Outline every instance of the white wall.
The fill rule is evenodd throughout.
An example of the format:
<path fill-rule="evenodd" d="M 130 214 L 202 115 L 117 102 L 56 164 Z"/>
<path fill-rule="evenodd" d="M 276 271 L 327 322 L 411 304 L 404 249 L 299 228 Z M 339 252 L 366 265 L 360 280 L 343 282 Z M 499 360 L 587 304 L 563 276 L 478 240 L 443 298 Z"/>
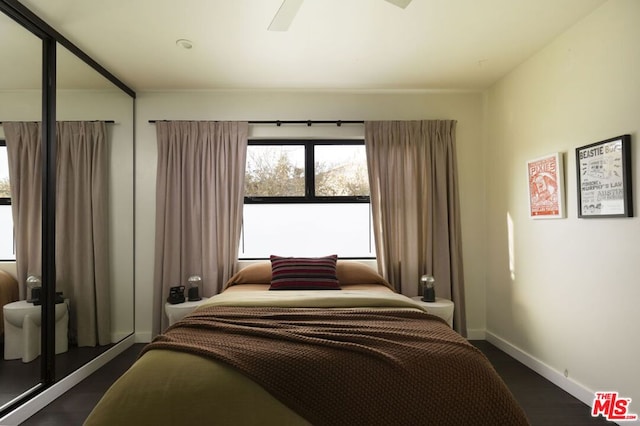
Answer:
<path fill-rule="evenodd" d="M 637 328 L 640 324 L 638 264 L 640 257 L 640 221 L 638 217 L 638 135 L 640 124 L 640 2 L 633 0 L 611 0 L 504 78 L 489 91 L 487 100 L 488 130 L 486 145 L 488 268 L 487 291 L 487 332 L 498 340 L 526 355 L 554 373 L 559 384 L 583 389 L 583 400 L 593 398 L 593 390 L 617 391 L 634 400 L 631 410 L 640 413 L 640 341 Z M 619 219 L 577 219 L 575 148 L 626 133 L 632 134 L 632 166 L 636 217 Z M 525 160 L 558 151 L 565 154 L 567 219 L 532 220 L 527 217 L 527 188 Z M 562 377 L 566 369 L 569 378 Z"/>
<path fill-rule="evenodd" d="M 136 333 L 140 341 L 150 339 L 152 313 L 155 213 L 156 145 L 155 126 L 147 121 L 164 119 L 203 120 L 381 120 L 457 119 L 457 148 L 462 216 L 463 247 L 466 281 L 468 326 L 471 332 L 484 329 L 484 290 L 485 265 L 481 254 L 485 251 L 483 227 L 485 223 L 482 142 L 482 115 L 483 101 L 481 93 L 405 93 L 323 92 L 309 93 L 292 91 L 288 92 L 270 92 L 266 91 L 248 92 L 231 91 L 225 92 L 152 92 L 138 94 L 136 133 L 137 154 L 136 291 Z M 339 133 L 349 137 L 362 136 L 362 127 L 345 126 Z M 271 130 L 261 127 L 253 130 L 256 135 L 264 135 Z M 309 130 L 303 125 L 295 131 L 302 136 Z M 335 134 L 336 128 L 320 130 Z M 281 132 L 292 132 L 291 127 L 283 128 Z M 278 131 L 274 126 L 271 131 Z"/>

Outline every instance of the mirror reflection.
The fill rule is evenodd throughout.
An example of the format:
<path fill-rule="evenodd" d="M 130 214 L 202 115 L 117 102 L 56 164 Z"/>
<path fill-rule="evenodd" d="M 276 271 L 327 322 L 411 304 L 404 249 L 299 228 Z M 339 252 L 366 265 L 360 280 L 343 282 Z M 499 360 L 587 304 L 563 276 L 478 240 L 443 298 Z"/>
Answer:
<path fill-rule="evenodd" d="M 58 176 L 56 218 L 56 258 L 57 292 L 61 293 L 60 301 L 68 306 L 69 320 L 66 337 L 56 336 L 56 341 L 69 341 L 69 351 L 56 356 L 56 379 L 62 378 L 133 332 L 133 187 L 134 183 L 133 102 L 130 97 L 62 46 L 57 46 L 57 85 L 56 100 Z"/>
<path fill-rule="evenodd" d="M 0 303 L 2 307 L 0 335 L 3 357 L 0 363 L 0 410 L 13 400 L 40 383 L 41 372 L 39 359 L 40 339 L 40 321 L 41 307 L 26 300 L 31 297 L 27 290 L 26 281 L 17 280 L 13 206 L 19 202 L 10 189 L 9 168 L 10 156 L 13 164 L 20 152 L 13 146 L 7 147 L 5 123 L 16 121 L 41 122 L 42 81 L 42 41 L 7 16 L 0 14 L 0 50 L 4 59 L 0 63 L 0 119 L 3 123 L 0 127 Z M 21 208 L 34 212 L 35 222 L 40 222 L 40 200 L 23 197 L 19 200 Z M 41 240 L 39 229 L 32 237 L 37 245 Z M 33 172 L 40 173 L 39 163 Z"/>
<path fill-rule="evenodd" d="M 56 209 L 56 291 L 59 295 L 55 310 L 55 380 L 61 379 L 133 333 L 134 257 L 134 172 L 133 99 L 59 44 L 57 50 L 56 114 L 58 151 Z M 0 411 L 41 382 L 40 311 L 37 294 L 41 260 L 41 167 L 40 126 L 42 110 L 42 41 L 6 16 L 0 14 L 0 52 L 4 53 L 0 66 L 0 175 L 0 304 L 3 308 L 0 332 L 3 357 L 0 361 Z M 11 154 L 12 146 L 20 147 L 18 158 Z M 15 245 L 16 238 L 27 243 Z M 18 178 L 10 179 L 19 170 Z"/>

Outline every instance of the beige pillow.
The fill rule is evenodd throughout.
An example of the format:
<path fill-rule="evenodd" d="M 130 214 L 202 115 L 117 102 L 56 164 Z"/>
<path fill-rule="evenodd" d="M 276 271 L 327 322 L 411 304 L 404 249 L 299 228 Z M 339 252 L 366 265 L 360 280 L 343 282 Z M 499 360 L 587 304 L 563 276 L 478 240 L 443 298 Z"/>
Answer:
<path fill-rule="evenodd" d="M 346 284 L 359 284 L 363 283 L 368 284 L 380 284 L 392 288 L 392 286 L 374 269 L 358 261 L 338 260 L 337 265 L 337 272 L 338 280 L 341 285 Z"/>
<path fill-rule="evenodd" d="M 224 287 L 224 288 L 236 284 L 271 284 L 271 264 L 269 260 L 265 262 L 262 262 L 251 264 L 241 269 L 228 280 Z"/>

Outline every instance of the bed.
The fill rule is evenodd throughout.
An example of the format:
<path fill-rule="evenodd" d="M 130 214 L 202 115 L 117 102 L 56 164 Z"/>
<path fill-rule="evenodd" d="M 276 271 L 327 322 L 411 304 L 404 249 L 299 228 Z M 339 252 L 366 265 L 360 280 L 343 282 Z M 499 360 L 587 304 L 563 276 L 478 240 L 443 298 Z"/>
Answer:
<path fill-rule="evenodd" d="M 458 425 L 528 425 L 524 413 L 484 355 L 449 327 L 445 321 L 426 312 L 421 304 L 394 292 L 391 286 L 371 268 L 356 262 L 330 258 L 328 279 L 316 264 L 299 266 L 310 259 L 277 258 L 247 267 L 230 279 L 223 292 L 210 298 L 191 314 L 173 325 L 147 345 L 131 368 L 111 386 L 86 420 L 85 425 L 310 425 L 409 425 L 413 424 Z M 285 264 L 284 272 L 275 265 L 279 260 Z"/>

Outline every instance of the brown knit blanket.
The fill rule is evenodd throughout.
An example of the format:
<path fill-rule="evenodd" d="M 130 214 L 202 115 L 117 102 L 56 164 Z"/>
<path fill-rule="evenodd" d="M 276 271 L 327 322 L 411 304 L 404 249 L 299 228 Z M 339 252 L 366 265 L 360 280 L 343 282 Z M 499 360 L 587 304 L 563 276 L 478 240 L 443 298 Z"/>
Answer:
<path fill-rule="evenodd" d="M 292 410 L 315 425 L 528 425 L 524 413 L 484 355 L 451 329 L 439 318 L 412 309 L 380 308 L 321 309 L 315 308 L 243 307 L 211 306 L 199 310 L 174 325 L 148 345 L 142 352 L 157 348 L 177 350 L 209 357 L 234 367 L 257 383 Z"/>

